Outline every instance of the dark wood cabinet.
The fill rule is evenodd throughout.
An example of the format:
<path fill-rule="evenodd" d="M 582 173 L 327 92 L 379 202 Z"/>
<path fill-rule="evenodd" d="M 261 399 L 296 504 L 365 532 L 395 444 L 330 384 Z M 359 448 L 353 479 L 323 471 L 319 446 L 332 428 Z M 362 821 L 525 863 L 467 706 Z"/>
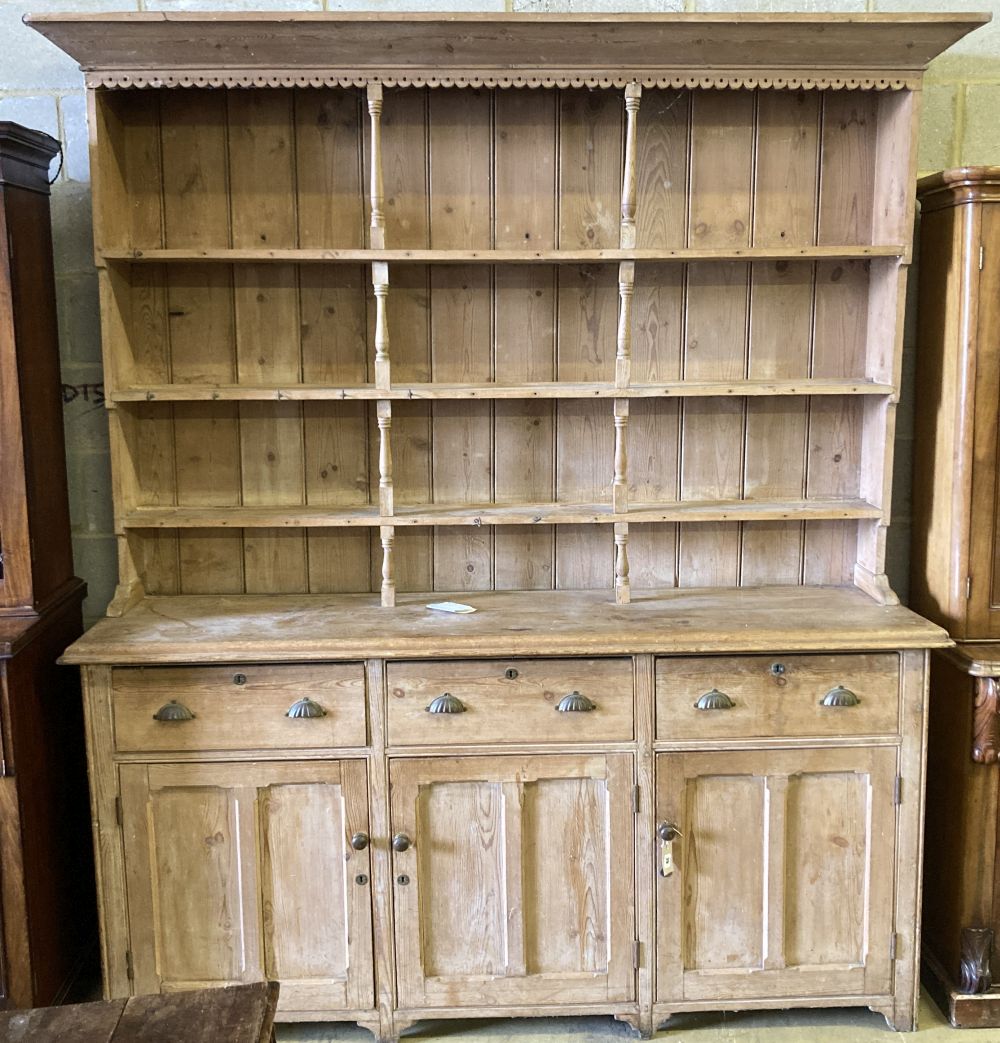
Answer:
<path fill-rule="evenodd" d="M 998 424 L 1000 405 L 1000 168 L 978 167 L 946 171 L 923 179 L 919 186 L 921 203 L 916 446 L 914 473 L 914 529 L 912 551 L 911 608 L 946 627 L 958 641 L 1000 641 L 1000 540 Z"/>
<path fill-rule="evenodd" d="M 1000 452 L 997 447 L 1000 406 L 1000 167 L 952 169 L 923 179 L 919 186 L 921 204 L 917 420 L 914 472 L 914 527 L 911 594 L 913 608 L 947 627 L 958 647 L 932 654 L 928 757 L 923 949 L 925 977 L 955 1026 L 1000 1026 L 1000 990 L 992 987 L 1000 972 L 992 935 L 1000 930 L 1000 875 L 997 871 L 1000 816 L 1000 717 L 996 714 L 1000 670 Z"/>
<path fill-rule="evenodd" d="M 932 656 L 925 861 L 924 940 L 924 978 L 954 1025 L 965 1027 L 1000 1026 L 1000 979 L 1000 957 L 993 937 L 1000 939 L 1000 853 L 997 834 L 1000 821 L 1000 772 L 997 761 L 1000 733 L 997 701 L 1000 672 L 1000 643 L 979 645 L 963 644 Z"/>
<path fill-rule="evenodd" d="M 0 914 L 2 918 L 1 1005 L 17 1007 L 46 1005 L 58 1000 L 81 967 L 95 936 L 92 858 L 90 850 L 82 709 L 74 670 L 57 665 L 58 657 L 82 631 L 81 606 L 85 585 L 73 575 L 62 419 L 47 171 L 59 144 L 46 135 L 0 121 L 0 550 Z"/>

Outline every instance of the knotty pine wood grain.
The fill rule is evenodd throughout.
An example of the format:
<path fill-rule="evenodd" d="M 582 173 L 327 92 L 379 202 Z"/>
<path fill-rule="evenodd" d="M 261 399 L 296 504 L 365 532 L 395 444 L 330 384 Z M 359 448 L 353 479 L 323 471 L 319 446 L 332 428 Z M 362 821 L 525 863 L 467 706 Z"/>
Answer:
<path fill-rule="evenodd" d="M 394 869 L 410 878 L 395 887 L 399 954 L 401 1006 L 503 1003 L 518 996 L 541 1002 L 630 1000 L 635 995 L 631 961 L 633 915 L 621 889 L 631 886 L 632 856 L 626 837 L 630 827 L 631 758 L 624 754 L 573 757 L 492 756 L 477 763 L 421 759 L 397 761 L 391 767 L 393 824 L 413 840 L 410 849 L 394 856 Z M 547 858 L 550 847 L 580 869 L 569 889 L 541 871 L 538 855 Z M 457 902 L 442 882 L 463 886 L 463 897 Z M 423 930 L 417 930 L 417 909 L 429 911 Z M 619 872 L 609 873 L 612 856 Z M 549 840 L 538 842 L 543 827 Z"/>
<path fill-rule="evenodd" d="M 278 1009 L 284 1012 L 364 1008 L 372 1003 L 370 894 L 352 879 L 358 870 L 368 871 L 369 854 L 351 849 L 346 837 L 367 826 L 366 775 L 362 761 L 297 763 L 293 764 L 125 765 L 121 772 L 131 938 L 135 950 L 136 988 L 145 991 L 251 981 L 275 972 L 285 978 Z M 315 921 L 290 909 L 291 919 L 280 908 L 286 896 L 300 892 L 306 880 L 336 903 L 341 934 L 331 938 L 328 928 L 317 935 Z M 303 844 L 275 846 L 276 830 L 295 828 L 288 815 L 307 815 L 307 834 L 336 841 L 324 846 L 321 860 L 309 859 Z M 208 856 L 203 855 L 205 830 L 211 839 Z M 160 841 L 168 834 L 174 838 L 169 846 Z M 272 933 L 281 924 L 280 937 Z"/>
<path fill-rule="evenodd" d="M 657 758 L 658 816 L 677 825 L 685 837 L 675 842 L 676 872 L 658 880 L 658 927 L 672 943 L 659 948 L 658 999 L 663 1002 L 691 1001 L 717 994 L 720 980 L 728 993 L 747 999 L 773 998 L 804 987 L 816 994 L 881 993 L 890 987 L 889 935 L 894 872 L 891 785 L 897 755 L 891 747 L 850 750 L 662 754 Z M 868 931 L 860 931 L 861 916 L 849 916 L 832 926 L 821 909 L 803 909 L 815 894 L 809 878 L 818 872 L 840 887 L 841 900 L 866 911 Z M 802 801 L 819 786 L 830 802 L 822 844 L 817 844 L 815 812 L 803 813 Z M 847 844 L 831 843 L 830 836 L 841 837 Z M 710 880 L 704 867 L 714 866 Z"/>
<path fill-rule="evenodd" d="M 849 588 L 860 558 L 877 590 L 897 362 L 898 282 L 883 277 L 906 256 L 910 214 L 898 197 L 906 168 L 907 91 L 718 89 L 643 89 L 635 156 L 640 256 L 617 254 L 631 207 L 631 155 L 623 155 L 622 89 L 367 88 L 383 104 L 381 136 L 357 88 L 229 93 L 225 117 L 158 114 L 222 163 L 206 182 L 188 165 L 200 226 L 169 256 L 183 182 L 160 190 L 166 222 L 148 257 L 121 233 L 103 258 L 112 342 L 156 383 L 129 378 L 127 394 L 188 383 L 199 365 L 218 368 L 203 400 L 120 403 L 119 440 L 129 452 L 146 428 L 159 433 L 122 470 L 132 503 L 120 513 L 125 546 L 154 545 L 151 525 L 231 529 L 241 557 L 234 596 L 149 598 L 98 629 L 72 654 L 197 671 L 199 662 L 318 663 L 367 659 L 372 747 L 282 764 L 268 749 L 219 751 L 215 764 L 120 755 L 128 787 L 126 843 L 137 847 L 133 922 L 140 935 L 162 911 L 211 935 L 199 954 L 168 938 L 161 970 L 188 981 L 214 953 L 215 975 L 274 968 L 290 985 L 289 1016 L 356 1016 L 374 1025 L 374 981 L 348 978 L 361 960 L 341 943 L 374 934 L 383 1037 L 441 1006 L 493 1013 L 607 1009 L 646 1027 L 674 1005 L 732 1003 L 867 1001 L 904 1026 L 911 1020 L 916 955 L 901 941 L 893 997 L 888 927 L 916 933 L 920 707 L 922 648 L 948 639 L 915 616 Z M 636 740 L 576 752 L 568 745 L 391 745 L 385 653 L 445 678 L 457 657 L 545 657 L 566 680 L 578 659 L 634 654 Z M 903 733 L 844 729 L 817 740 L 771 706 L 766 736 L 655 738 L 653 656 L 815 655 L 892 656 L 904 649 Z M 653 898 L 672 882 L 653 879 L 655 754 L 662 782 L 689 774 L 688 814 L 703 797 L 713 822 L 680 845 L 717 845 L 682 898 L 714 915 L 688 929 Z M 671 390 L 605 399 L 593 386 L 612 383 L 621 276 L 635 266 L 630 376 Z M 328 955 L 295 903 L 277 904 L 311 878 L 324 880 L 323 918 L 348 910 Z M 130 134 L 145 151 L 163 131 L 125 101 L 109 114 L 107 159 L 117 161 Z M 162 860 L 206 894 L 200 915 L 177 894 L 144 895 L 145 859 Z M 628 528 L 636 571 L 632 606 L 611 606 L 612 539 Z M 237 432 L 216 454 L 220 483 L 187 477 L 210 419 Z M 674 939 L 686 970 L 680 996 L 655 995 L 656 943 Z M 366 265 L 375 265 L 393 363 L 373 372 L 373 311 Z M 176 373 L 168 335 L 176 291 L 198 290 Z M 765 50 L 771 21 L 711 19 L 713 48 L 725 48 L 737 24 Z M 309 566 L 251 550 L 280 526 L 308 556 Z M 468 617 L 435 617 L 423 607 L 436 585 L 478 608 Z M 377 608 L 384 545 L 398 563 L 399 608 Z M 392 419 L 395 514 L 376 483 L 389 472 L 375 424 Z M 526 41 L 577 28 L 572 18 L 511 21 Z M 372 849 L 351 866 L 348 820 L 371 814 Z M 146 829 L 157 805 L 177 832 L 205 822 L 170 850 Z M 348 557 L 351 523 L 362 523 L 371 555 L 367 579 Z M 524 387 L 538 381 L 582 388 L 579 397 L 529 399 Z M 528 521 L 536 516 L 555 529 L 511 528 L 502 563 L 498 533 L 477 523 Z M 218 873 L 183 872 L 202 842 L 210 835 Z M 361 865 L 372 873 L 376 923 L 353 914 L 373 901 L 366 884 L 343 891 Z M 291 18 L 308 51 L 332 20 Z M 723 909 L 711 888 L 720 875 L 748 906 Z M 732 974 L 734 937 L 757 959 L 753 972 Z M 415 832 L 410 850 L 390 855 L 387 840 L 401 823 Z M 826 51 L 857 29 L 835 18 L 823 31 Z M 903 775 L 897 854 L 891 802 L 895 771 Z M 312 538 L 343 541 L 315 571 Z M 608 485 L 618 470 L 618 497 L 638 510 L 613 516 Z M 896 703 L 863 693 L 887 729 Z M 506 47 L 476 18 L 476 49 Z M 316 385 L 344 388 L 343 402 L 309 400 Z M 303 595 L 323 583 L 369 592 L 357 595 Z M 848 898 L 817 902 L 812 876 Z M 812 395 L 812 377 L 842 382 L 838 392 Z M 413 26 L 412 46 L 429 19 L 364 23 Z M 811 39 L 810 19 L 775 20 Z M 311 181 L 301 166 L 346 167 Z M 177 572 L 195 578 L 199 555 L 187 554 Z M 107 202 L 129 198 L 129 168 Z M 491 591 L 503 585 L 600 589 Z M 627 408 L 629 437 L 610 441 Z M 552 875 L 549 861 L 574 865 L 573 874 Z M 476 712 L 439 725 L 476 726 Z M 692 19 L 668 20 L 682 38 Z M 287 45 L 283 20 L 269 43 Z M 281 841 L 303 831 L 313 846 Z"/>
<path fill-rule="evenodd" d="M 681 740 L 807 735 L 824 736 L 859 734 L 890 736 L 899 732 L 900 657 L 888 653 L 875 655 L 756 656 L 697 659 L 681 657 L 656 660 L 657 710 L 657 732 L 660 739 Z M 702 711 L 694 706 L 700 697 L 716 688 L 722 691 L 737 705 L 725 711 Z M 861 705 L 849 707 L 822 707 L 822 699 L 839 684 L 856 694 Z M 777 675 L 771 667 L 782 667 Z"/>
<path fill-rule="evenodd" d="M 383 613 L 371 595 L 313 596 L 150 598 L 121 618 L 102 620 L 68 651 L 64 660 L 74 663 L 198 663 L 220 658 L 244 662 L 250 653 L 260 661 L 360 658 L 369 655 L 446 655 L 586 654 L 588 649 L 602 649 L 602 654 L 681 651 L 695 646 L 705 653 L 814 650 L 842 647 L 858 650 L 945 646 L 949 643 L 944 631 L 899 606 L 878 606 L 865 594 L 848 588 L 767 587 L 742 590 L 636 592 L 631 607 L 609 605 L 607 591 L 470 592 L 461 598 L 480 610 L 460 617 L 428 612 L 420 595 L 401 595 L 395 613 Z"/>
<path fill-rule="evenodd" d="M 403 242 L 440 248 L 441 236 L 459 235 L 462 246 L 516 248 L 527 239 L 540 248 L 560 244 L 579 233 L 588 244 L 603 234 L 601 222 L 621 184 L 622 111 L 615 91 L 585 101 L 583 93 L 547 91 L 524 94 L 483 90 L 475 93 L 474 119 L 459 119 L 453 107 L 458 103 L 442 92 L 388 91 L 383 117 L 386 210 L 398 214 L 396 233 Z M 422 271 L 409 265 L 393 269 L 389 325 L 404 332 L 393 348 L 396 377 L 441 381 L 442 368 L 451 365 L 445 346 L 460 331 L 468 364 L 484 367 L 479 387 L 502 378 L 502 367 L 508 365 L 524 380 L 566 376 L 575 366 L 586 378 L 610 368 L 609 325 L 618 304 L 612 304 L 612 266 L 519 273 L 513 269 L 497 269 L 492 273 L 433 265 Z M 299 379 L 337 379 L 325 361 L 328 350 L 334 353 L 330 366 L 347 366 L 356 379 L 368 378 L 370 319 L 359 311 L 364 291 L 347 269 L 332 265 L 321 274 L 309 266 L 290 267 L 272 276 L 258 265 L 239 263 L 229 278 L 252 279 L 246 286 L 258 290 L 242 304 L 238 288 L 229 305 L 226 280 L 213 289 L 190 328 L 195 331 L 214 311 L 222 320 L 234 308 L 248 319 L 230 332 L 220 326 L 220 350 L 214 356 L 225 369 L 241 357 L 240 383 L 262 384 L 264 372 L 254 372 L 266 355 L 256 349 L 255 332 L 273 330 L 275 341 L 292 342 L 282 355 L 294 369 L 298 357 Z M 610 416 L 593 402 L 585 408 L 591 417 L 583 417 L 578 403 L 565 402 L 551 410 L 520 405 L 490 409 L 490 433 L 468 443 L 469 460 L 482 456 L 478 444 L 492 458 L 481 471 L 479 499 L 504 504 L 525 496 L 543 501 L 574 487 L 596 490 L 599 497 L 607 493 L 611 469 Z M 604 583 L 610 579 L 612 553 L 600 531 L 561 529 L 559 537 L 568 548 L 562 556 L 555 549 L 555 533 L 499 530 L 474 534 L 425 531 L 407 533 L 397 551 L 397 570 L 404 587 L 538 586 Z M 820 95 L 775 95 L 753 92 L 742 121 L 758 155 L 756 171 L 749 161 L 738 170 L 738 178 L 749 178 L 746 198 L 753 197 L 752 219 L 749 211 L 732 219 L 746 228 L 747 250 L 783 250 L 812 248 L 817 199 L 822 193 L 816 165 L 820 143 L 816 102 Z M 734 526 L 713 534 L 707 529 L 689 530 L 680 545 L 728 541 L 729 547 L 711 576 L 689 571 L 689 557 L 677 550 L 676 535 L 671 527 L 646 530 L 633 526 L 633 563 L 639 583 L 704 583 L 724 577 L 735 583 L 799 582 L 804 579 L 840 581 L 851 575 L 855 527 L 810 523 L 802 527 L 767 522 L 747 527 Z M 246 465 L 256 458 L 286 461 L 277 495 L 290 503 L 360 504 L 359 487 L 365 469 L 371 486 L 373 458 L 363 467 L 345 465 L 358 479 L 347 479 L 344 494 L 330 491 L 329 476 L 346 464 L 338 459 L 323 461 L 327 479 L 315 479 L 316 446 L 332 445 L 325 427 L 334 424 L 338 444 L 345 435 L 355 445 L 361 436 L 343 414 L 317 413 L 312 405 L 305 407 L 297 429 L 291 422 L 298 412 L 294 406 L 282 406 L 283 419 L 273 409 L 252 409 L 240 403 L 240 430 L 250 436 L 250 448 L 240 439 L 240 500 L 269 494 L 273 483 L 265 478 L 268 470 Z M 301 196 L 302 162 L 337 155 L 347 164 L 352 153 L 363 168 L 356 178 L 351 174 L 331 205 L 341 212 L 345 230 L 363 223 L 361 187 L 368 161 L 368 121 L 360 117 L 357 91 L 277 91 L 268 116 L 259 113 L 261 126 L 279 134 L 283 143 L 278 155 L 295 153 L 294 192 Z M 285 590 L 336 591 L 376 587 L 382 559 L 378 547 L 372 548 L 372 565 L 367 577 L 357 566 L 365 537 L 326 532 L 309 534 L 304 538 L 262 534 L 240 537 L 244 546 L 243 577 L 230 578 L 228 589 L 277 583 Z M 801 354 L 809 351 L 809 328 L 811 265 L 754 263 L 731 311 L 735 331 L 741 308 L 751 327 L 743 354 L 723 344 L 717 365 L 731 368 L 734 381 L 769 372 L 768 353 L 773 351 L 773 329 L 784 332 L 792 321 L 796 363 L 786 380 L 808 375 Z M 673 338 L 685 334 L 687 362 L 695 360 L 691 347 L 698 344 L 699 298 L 704 293 L 707 320 L 716 288 L 710 291 L 700 285 L 702 264 L 685 271 L 668 264 L 653 268 L 639 263 L 634 297 L 633 348 L 637 376 L 652 380 L 675 376 Z M 648 124 L 639 118 L 637 197 L 652 199 L 649 178 L 673 177 L 662 154 L 666 142 L 673 141 L 685 155 L 689 133 L 694 167 L 692 220 L 696 219 L 699 194 L 710 202 L 714 197 L 711 179 L 698 189 L 698 169 L 712 173 L 711 148 L 719 148 L 715 110 L 693 107 L 687 92 L 651 92 Z M 416 462 L 411 504 L 434 502 L 455 483 L 442 467 L 455 461 L 435 453 L 445 431 L 432 438 L 433 417 L 439 412 L 446 427 L 452 414 L 484 417 L 472 426 L 485 424 L 485 416 L 455 406 L 436 405 L 424 414 L 404 413 L 393 426 L 393 441 L 410 442 Z M 755 445 L 766 446 L 783 439 L 784 423 L 772 432 L 769 403 L 743 405 L 744 476 L 737 494 L 751 496 L 758 483 Z M 305 203 L 283 209 L 267 204 L 269 180 L 289 181 L 281 162 L 263 178 L 265 221 L 279 221 L 286 242 L 309 243 L 303 216 L 295 217 L 303 205 L 314 228 L 327 228 L 331 215 L 316 211 L 315 189 L 310 189 Z M 570 474 L 556 450 L 551 490 L 544 458 L 547 439 L 570 448 L 579 426 L 599 437 L 589 476 Z M 655 405 L 647 416 L 637 416 L 627 438 L 663 445 L 664 466 L 670 468 L 676 407 Z M 170 580 L 170 536 L 136 537 L 139 558 L 148 563 L 152 591 L 187 589 Z M 484 152 L 482 140 L 475 149 L 470 135 L 472 127 L 485 142 L 492 140 L 493 158 L 478 173 L 470 167 L 459 192 L 448 183 L 454 172 L 434 158 L 456 148 L 476 157 Z M 227 101 L 225 152 L 231 180 L 246 176 L 233 171 L 253 168 L 243 164 L 240 100 L 232 112 Z M 535 180 L 528 188 L 529 210 L 524 212 L 525 189 L 508 170 L 524 169 L 524 156 L 542 148 L 543 160 L 529 164 Z M 665 214 L 655 218 L 661 229 L 652 242 L 672 245 L 685 240 L 664 229 L 677 226 L 678 217 Z M 864 275 L 841 296 L 855 317 L 863 306 L 857 297 L 866 286 Z M 131 131 L 141 141 L 145 114 L 141 108 L 132 115 L 122 106 L 114 115 L 123 128 L 131 120 L 140 124 Z M 581 132 L 556 133 L 557 111 L 581 117 Z M 552 348 L 545 327 L 557 321 L 560 334 L 557 369 L 549 371 Z M 197 556 L 181 555 L 196 589 L 210 590 L 212 572 L 203 582 L 193 568 Z M 822 368 L 826 342 L 837 351 L 837 341 L 817 332 L 814 367 Z M 784 132 L 790 134 L 789 154 L 779 163 L 770 159 L 772 150 L 781 150 Z M 456 541 L 464 549 L 457 557 L 433 551 Z M 469 198 L 478 217 L 470 225 L 459 198 Z M 192 132 L 210 137 L 216 117 L 211 116 Z M 220 544 L 215 540 L 204 542 L 205 553 L 216 563 Z M 782 194 L 775 189 L 783 173 L 795 192 Z M 265 307 L 264 326 L 251 319 L 251 307 Z M 834 288 L 843 282 L 844 265 L 838 264 L 832 272 Z M 714 410 L 714 406 L 686 406 L 696 428 L 698 410 Z M 691 433 L 676 436 L 678 446 L 698 443 Z M 539 458 L 522 472 L 517 457 Z M 168 474 L 167 457 L 149 473 Z M 292 334 L 291 313 L 299 314 L 300 333 Z M 697 383 L 696 370 L 686 363 L 684 377 Z M 206 275 L 207 267 L 183 277 L 192 282 Z M 397 461 L 396 474 L 405 492 L 407 479 Z M 816 288 L 817 308 L 831 295 Z M 476 316 L 489 314 L 489 331 L 475 332 L 485 323 Z M 424 155 L 423 164 L 406 160 L 415 151 Z M 467 488 L 473 472 L 459 477 L 459 487 Z M 346 144 L 352 128 L 356 131 L 353 154 Z M 559 290 L 550 303 L 549 287 L 558 279 Z M 464 297 L 481 303 L 471 308 L 459 306 Z M 558 186 L 563 195 L 557 211 L 553 189 Z M 818 320 L 817 331 L 831 329 L 828 319 Z M 798 464 L 774 469 L 794 475 Z M 862 326 L 855 343 L 863 347 L 866 334 Z M 299 469 L 306 471 L 301 482 L 289 476 Z M 532 302 L 523 316 L 517 301 Z M 298 286 L 294 302 L 288 293 L 293 283 Z M 643 211 L 640 204 L 637 215 L 641 234 Z M 241 220 L 239 206 L 233 212 L 233 221 Z M 511 436 L 520 438 L 518 446 L 508 442 Z M 269 234 L 248 229 L 248 236 Z M 669 499 L 685 494 L 678 488 Z M 238 384 L 231 400 L 238 401 Z M 551 435 L 545 431 L 552 416 Z M 388 230 L 394 234 L 391 213 Z M 723 409 L 738 408 L 734 401 Z M 579 161 L 573 154 L 583 148 Z M 365 437 L 371 446 L 372 430 Z"/>
<path fill-rule="evenodd" d="M 513 248 L 469 248 L 463 249 L 399 248 L 199 248 L 108 249 L 100 252 L 99 259 L 108 265 L 122 266 L 183 263 L 232 264 L 244 263 L 313 265 L 318 264 L 382 262 L 405 265 L 421 264 L 522 265 L 615 263 L 625 261 L 670 262 L 741 259 L 760 260 L 860 259 L 904 256 L 907 250 L 900 241 L 870 245 L 847 244 L 814 246 L 722 247 L 635 248 L 631 247 L 535 249 Z"/>
<path fill-rule="evenodd" d="M 295 211 L 290 204 L 295 197 L 293 138 L 293 99 L 290 91 L 271 92 L 229 92 L 227 99 L 227 136 L 231 185 L 231 234 L 234 248 L 270 244 L 280 248 L 296 245 Z M 234 268 L 234 309 L 237 347 L 237 374 L 240 381 L 301 379 L 299 287 L 294 269 L 267 271 L 255 265 Z M 302 407 L 292 402 L 274 409 L 247 402 L 239 407 L 240 470 L 241 502 L 246 505 L 268 502 L 290 504 L 303 503 Z M 267 591 L 280 582 L 291 591 L 307 589 L 305 535 L 262 531 L 243 535 L 244 584 L 248 592 Z"/>
<path fill-rule="evenodd" d="M 430 246 L 446 248 L 490 246 L 492 237 L 490 189 L 491 141 L 491 91 L 468 91 L 430 94 L 428 131 L 430 167 Z M 491 279 L 489 269 L 435 268 L 430 270 L 431 367 L 433 378 L 448 381 L 488 380 L 492 376 Z M 434 501 L 454 502 L 487 501 L 492 497 L 493 420 L 491 406 L 440 402 L 433 405 L 432 481 Z M 492 585 L 492 534 L 488 532 L 463 533 L 438 531 L 434 535 L 434 589 L 489 589 Z"/>
<path fill-rule="evenodd" d="M 494 92 L 494 241 L 497 248 L 532 247 L 551 250 L 556 244 L 556 179 L 558 174 L 556 125 L 557 91 Z M 497 382 L 514 381 L 527 383 L 556 380 L 556 282 L 559 276 L 556 268 L 518 269 L 498 266 L 494 271 L 493 377 Z M 494 404 L 494 495 L 497 503 L 521 502 L 542 497 L 555 499 L 554 454 L 556 404 L 515 401 Z M 537 531 L 499 528 L 494 531 L 494 582 L 499 589 L 546 589 L 554 586 L 554 528 Z"/>
<path fill-rule="evenodd" d="M 633 738 L 632 707 L 632 663 L 629 659 L 543 660 L 515 663 L 490 660 L 390 663 L 387 668 L 389 742 L 395 747 L 455 743 L 529 743 L 542 737 L 556 741 L 628 741 Z M 426 714 L 426 706 L 446 690 L 462 701 L 468 714 Z M 556 712 L 560 699 L 576 691 L 595 702 L 596 709 L 586 712 Z M 505 676 L 512 669 L 515 677 Z"/>
<path fill-rule="evenodd" d="M 116 749 L 120 751 L 193 750 L 243 749 L 246 745 L 290 749 L 356 746 L 366 746 L 365 689 L 361 664 L 343 664 L 325 670 L 321 681 L 308 668 L 253 666 L 153 670 L 117 669 L 112 678 Z M 156 721 L 153 716 L 166 704 L 176 700 L 193 713 L 194 720 L 175 722 Z M 293 703 L 307 697 L 318 703 L 326 713 L 324 717 L 297 719 L 286 716 Z"/>
<path fill-rule="evenodd" d="M 495 14 L 469 12 L 443 22 L 439 14 L 355 13 L 295 12 L 276 29 L 263 13 L 141 15 L 78 16 L 59 14 L 34 16 L 28 23 L 88 67 L 122 74 L 160 68 L 238 70 L 265 75 L 302 70 L 309 74 L 332 68 L 355 69 L 366 77 L 378 77 L 384 69 L 384 48 L 370 46 L 374 34 L 407 58 L 403 70 L 437 79 L 445 69 L 461 78 L 517 69 L 560 70 L 571 78 L 661 74 L 665 68 L 696 78 L 720 73 L 722 81 L 742 82 L 747 70 L 765 75 L 824 75 L 842 79 L 844 69 L 917 83 L 925 65 L 936 55 L 984 21 L 985 15 L 925 14 L 881 14 L 859 23 L 852 14 L 703 13 L 693 17 L 682 14 L 635 14 L 623 19 L 609 15 L 516 13 L 501 30 L 490 24 Z M 604 46 L 598 65 L 585 59 L 598 23 Z M 152 21 L 158 45 L 156 59 L 140 58 Z M 797 67 L 789 65 L 789 38 Z M 711 37 L 712 48 L 704 48 L 706 35 Z"/>

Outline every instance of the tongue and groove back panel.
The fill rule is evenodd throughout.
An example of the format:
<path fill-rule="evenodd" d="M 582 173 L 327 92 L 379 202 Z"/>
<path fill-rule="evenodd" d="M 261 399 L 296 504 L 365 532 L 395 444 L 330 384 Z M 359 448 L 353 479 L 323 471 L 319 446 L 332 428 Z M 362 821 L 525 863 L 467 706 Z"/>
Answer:
<path fill-rule="evenodd" d="M 615 562 L 611 497 L 616 454 L 614 385 L 619 321 L 619 259 L 495 264 L 469 257 L 476 251 L 617 251 L 620 243 L 627 118 L 620 89 L 386 88 L 380 125 L 386 249 L 402 251 L 389 265 L 387 316 L 393 383 L 389 396 L 374 392 L 376 311 L 369 263 L 333 252 L 369 249 L 371 126 L 362 89 L 96 91 L 101 156 L 98 249 L 104 265 L 107 364 L 126 556 L 148 594 L 378 591 L 380 583 L 378 398 L 390 397 L 396 584 L 399 590 L 612 588 Z M 632 587 L 852 584 L 859 556 L 880 574 L 900 262 L 909 231 L 890 152 L 910 136 L 912 95 L 899 91 L 646 89 L 636 118 L 636 247 L 659 257 L 636 260 L 631 309 L 631 379 L 625 445 Z M 483 524 L 456 524 L 451 507 L 480 507 Z M 525 515 L 491 526 L 488 514 L 521 505 Z M 403 252 L 458 250 L 455 264 Z"/>

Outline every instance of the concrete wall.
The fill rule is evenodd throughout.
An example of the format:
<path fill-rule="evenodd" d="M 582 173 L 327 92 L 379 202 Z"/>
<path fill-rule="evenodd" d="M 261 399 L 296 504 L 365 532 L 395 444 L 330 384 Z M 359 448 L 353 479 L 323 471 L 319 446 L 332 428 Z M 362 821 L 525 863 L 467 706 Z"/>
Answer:
<path fill-rule="evenodd" d="M 116 566 L 112 520 L 106 420 L 100 394 L 102 377 L 96 279 L 92 265 L 87 134 L 82 77 L 72 61 L 20 22 L 24 12 L 139 10 L 323 10 L 376 9 L 381 10 L 600 11 L 893 11 L 992 10 L 997 22 L 978 31 L 931 65 L 926 82 L 920 160 L 922 172 L 962 164 L 1000 164 L 1000 0 L 762 0 L 756 4 L 745 0 L 381 0 L 144 0 L 0 0 L 0 117 L 51 133 L 64 142 L 65 160 L 52 194 L 59 318 L 66 404 L 65 411 L 74 547 L 77 572 L 89 583 L 88 622 L 100 617 L 114 589 Z M 897 460 L 888 568 L 897 590 L 906 596 L 910 517 L 910 482 L 912 466 L 914 301 L 911 292 L 908 313 L 904 394 L 897 425 Z"/>

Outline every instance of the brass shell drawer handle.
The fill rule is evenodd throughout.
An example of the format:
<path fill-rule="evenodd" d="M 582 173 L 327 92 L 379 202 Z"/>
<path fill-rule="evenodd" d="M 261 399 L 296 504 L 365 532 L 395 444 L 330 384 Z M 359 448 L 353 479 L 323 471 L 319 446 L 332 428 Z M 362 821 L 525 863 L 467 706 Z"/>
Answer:
<path fill-rule="evenodd" d="M 180 722 L 193 720 L 196 715 L 181 703 L 175 700 L 172 700 L 161 707 L 157 712 L 153 714 L 153 719 L 160 722 Z"/>
<path fill-rule="evenodd" d="M 573 691 L 561 699 L 555 708 L 557 712 L 564 713 L 570 713 L 589 712 L 597 709 L 597 704 L 577 691 Z"/>
<path fill-rule="evenodd" d="M 819 704 L 824 707 L 853 707 L 859 705 L 861 700 L 854 692 L 841 685 L 838 685 L 827 693 Z"/>
<path fill-rule="evenodd" d="M 702 695 L 693 706 L 700 711 L 706 711 L 729 710 L 735 707 L 735 702 L 725 693 L 713 687 L 712 690 Z"/>
<path fill-rule="evenodd" d="M 303 697 L 291 705 L 284 716 L 295 719 L 305 719 L 326 717 L 327 712 L 320 704 L 307 697 Z"/>
<path fill-rule="evenodd" d="M 466 712 L 467 708 L 462 701 L 450 693 L 446 692 L 434 699 L 425 709 L 426 712 L 433 714 L 457 714 Z"/>

